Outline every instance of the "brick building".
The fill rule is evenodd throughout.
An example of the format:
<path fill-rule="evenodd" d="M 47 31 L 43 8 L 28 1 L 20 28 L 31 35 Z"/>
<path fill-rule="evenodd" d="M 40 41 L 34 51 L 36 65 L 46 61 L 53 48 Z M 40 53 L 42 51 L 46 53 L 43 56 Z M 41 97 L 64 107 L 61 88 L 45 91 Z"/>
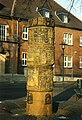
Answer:
<path fill-rule="evenodd" d="M 44 17 L 54 20 L 51 22 L 55 21 L 55 24 L 53 29 L 54 33 L 53 39 L 54 37 L 54 42 L 55 50 L 54 48 L 55 54 L 54 56 L 55 62 L 54 66 L 53 64 L 54 79 L 57 80 L 62 80 L 62 71 L 64 71 L 64 75 L 66 80 L 72 80 L 75 78 L 81 78 L 82 76 L 82 22 L 74 16 L 66 11 L 64 8 L 59 5 L 53 0 L 26 0 L 10 0 L 12 1 L 4 0 L 0 0 L 0 54 L 1 58 L 0 63 L 0 74 L 7 73 L 18 73 L 22 74 L 26 72 L 27 65 L 26 62 L 26 55 L 28 44 L 28 20 L 34 18 L 40 17 Z M 65 44 L 64 55 L 64 70 L 62 63 L 63 63 L 62 44 L 63 41 L 66 45 Z M 2 56 L 4 56 L 3 59 L 2 61 Z M 4 68 L 4 69 L 1 68 L 5 67 Z"/>
<path fill-rule="evenodd" d="M 1 55 L 0 53 L 1 57 L 3 54 L 5 57 L 5 58 L 2 62 L 1 60 L 1 64 L 4 64 L 4 70 L 6 71 L 1 71 L 1 73 L 17 73 L 17 69 L 20 69 L 21 69 L 21 73 L 23 73 L 21 67 L 21 63 L 22 64 L 20 59 L 18 59 L 18 57 L 21 58 L 21 52 L 24 51 L 25 53 L 25 49 L 27 46 L 27 41 L 24 40 L 23 42 L 23 34 L 22 30 L 26 24 L 27 23 L 23 21 L 23 22 L 16 19 L 15 20 L 12 18 L 6 18 L 2 17 L 4 18 L 0 18 L 0 32 L 1 36 L 0 40 L 1 38 L 0 45 L 0 51 Z M 25 45 L 24 46 L 24 47 L 21 46 Z M 20 70 L 18 70 L 19 73 Z"/>

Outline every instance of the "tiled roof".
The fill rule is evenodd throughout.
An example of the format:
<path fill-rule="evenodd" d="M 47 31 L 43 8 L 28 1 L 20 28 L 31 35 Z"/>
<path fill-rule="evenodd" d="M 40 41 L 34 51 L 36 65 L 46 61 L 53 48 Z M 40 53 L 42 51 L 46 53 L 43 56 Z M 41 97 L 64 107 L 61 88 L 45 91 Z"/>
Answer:
<path fill-rule="evenodd" d="M 15 4 L 13 14 L 14 17 L 18 18 L 22 18 L 27 19 L 34 18 L 40 16 L 38 12 L 36 10 L 37 6 L 38 8 L 42 6 L 43 6 L 43 5 L 45 2 L 45 0 L 15 0 L 16 1 Z M 47 4 L 50 8 L 52 12 L 53 19 L 55 20 L 55 24 L 59 26 L 67 27 L 77 29 L 81 29 L 82 31 L 82 22 L 74 16 L 71 14 L 69 14 L 69 18 L 70 20 L 68 24 L 66 24 L 60 21 L 56 15 L 55 14 L 56 11 L 62 11 L 62 10 L 66 12 L 67 12 L 67 11 L 53 0 L 47 0 Z M 14 0 L 4 0 L 0 0 L 0 3 L 4 6 L 6 6 L 1 10 L 0 11 L 0 17 L 1 15 L 4 16 L 10 16 L 11 14 L 11 12 Z"/>

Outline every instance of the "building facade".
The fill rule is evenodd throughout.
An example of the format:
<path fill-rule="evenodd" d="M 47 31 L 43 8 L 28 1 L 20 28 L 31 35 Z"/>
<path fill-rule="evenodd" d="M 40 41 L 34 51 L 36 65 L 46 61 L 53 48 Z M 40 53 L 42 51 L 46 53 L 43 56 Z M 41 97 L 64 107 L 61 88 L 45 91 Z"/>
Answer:
<path fill-rule="evenodd" d="M 55 38 L 55 65 L 54 67 L 56 76 L 58 76 L 57 79 L 57 80 L 61 81 L 59 80 L 62 80 L 62 58 L 63 60 L 62 56 L 63 52 L 62 50 L 62 46 L 61 44 L 63 40 L 64 40 L 66 44 L 64 50 L 64 70 L 65 80 L 72 80 L 76 79 L 75 80 L 79 78 L 82 78 L 82 74 L 81 76 L 82 70 L 82 65 L 81 60 L 82 62 L 81 58 L 82 60 L 82 50 L 81 41 L 82 31 L 80 30 L 75 29 L 63 28 L 58 27 L 56 28 L 55 29 L 55 33 L 56 31 Z"/>
<path fill-rule="evenodd" d="M 71 14 L 70 14 L 63 8 L 54 1 L 52 0 L 42 0 L 44 1 L 38 0 L 39 1 L 35 0 L 31 1 L 27 0 L 28 1 L 16 0 L 11 0 L 10 4 L 8 1 L 9 0 L 3 0 L 2 2 L 1 0 L 0 6 L 2 6 L 0 12 L 0 58 L 0 74 L 10 73 L 17 74 L 15 73 L 22 74 L 28 74 L 26 73 L 27 69 L 27 56 L 28 38 L 29 40 L 28 31 L 28 20 L 34 18 L 41 17 L 52 18 L 55 23 L 54 28 L 53 26 L 54 35 L 53 35 L 55 50 L 54 48 L 55 53 L 54 57 L 55 61 L 55 63 L 53 66 L 54 80 L 62 81 L 62 76 L 66 77 L 65 78 L 65 80 L 75 80 L 79 78 L 82 78 L 82 33 L 82 22 L 74 16 Z M 63 42 L 66 44 L 64 50 L 64 54 L 63 51 L 62 44 Z M 4 56 L 3 59 L 5 60 L 2 60 L 2 56 Z M 63 55 L 64 57 L 64 62 L 63 59 Z M 31 21 L 30 25 L 32 23 Z M 47 24 L 49 24 L 48 21 Z M 63 68 L 64 66 L 64 70 Z"/>
<path fill-rule="evenodd" d="M 26 50 L 25 48 L 27 47 L 27 39 L 28 39 L 26 31 L 27 31 L 27 27 L 25 27 L 27 22 L 26 22 L 11 18 L 0 18 L 0 56 L 4 56 L 3 59 L 4 57 L 3 61 L 1 58 L 0 63 L 1 67 L 0 68 L 2 68 L 3 68 L 2 66 L 4 66 L 4 68 L 3 70 L 1 69 L 0 72 L 2 74 L 6 74 L 4 73 L 8 74 L 12 73 L 14 74 L 19 73 L 23 74 L 24 72 L 24 67 L 22 66 L 25 66 L 25 59 L 23 59 L 27 56 L 25 56 Z"/>

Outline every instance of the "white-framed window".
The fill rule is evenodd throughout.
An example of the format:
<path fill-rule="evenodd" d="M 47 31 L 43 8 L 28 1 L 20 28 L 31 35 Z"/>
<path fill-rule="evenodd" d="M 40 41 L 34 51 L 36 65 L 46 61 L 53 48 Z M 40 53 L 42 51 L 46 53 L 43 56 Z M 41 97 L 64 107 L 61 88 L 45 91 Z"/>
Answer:
<path fill-rule="evenodd" d="M 64 33 L 64 37 L 63 40 L 64 38 L 64 43 L 67 44 L 68 42 L 68 34 L 66 33 Z"/>
<path fill-rule="evenodd" d="M 68 34 L 68 45 L 72 45 L 73 44 L 72 35 L 73 34 Z"/>
<path fill-rule="evenodd" d="M 64 56 L 64 67 L 67 68 L 71 68 L 72 66 L 72 56 Z"/>
<path fill-rule="evenodd" d="M 28 27 L 24 26 L 23 26 L 22 30 L 23 28 L 22 33 L 22 39 L 24 40 L 28 40 Z"/>
<path fill-rule="evenodd" d="M 80 68 L 82 68 L 82 55 L 80 58 Z"/>
<path fill-rule="evenodd" d="M 22 52 L 22 66 L 27 66 L 27 53 L 26 52 Z"/>
<path fill-rule="evenodd" d="M 64 33 L 63 39 L 65 44 L 72 45 L 73 45 L 73 35 L 72 34 Z"/>
<path fill-rule="evenodd" d="M 46 11 L 45 12 L 45 17 L 49 18 L 50 17 L 50 13 Z"/>
<path fill-rule="evenodd" d="M 68 18 L 65 14 L 63 17 L 63 21 L 64 23 L 68 23 Z"/>
<path fill-rule="evenodd" d="M 80 46 L 82 46 L 82 34 L 80 37 Z"/>
<path fill-rule="evenodd" d="M 0 40 L 2 41 L 6 41 L 7 39 L 7 34 L 8 36 L 7 32 L 8 34 L 7 28 L 10 26 L 6 25 L 0 25 Z"/>

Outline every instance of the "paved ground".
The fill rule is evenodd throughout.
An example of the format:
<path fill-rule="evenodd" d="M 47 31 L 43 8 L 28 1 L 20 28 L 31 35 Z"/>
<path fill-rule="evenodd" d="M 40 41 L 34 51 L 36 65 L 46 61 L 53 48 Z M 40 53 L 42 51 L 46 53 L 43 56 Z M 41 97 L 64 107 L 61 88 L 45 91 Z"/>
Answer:
<path fill-rule="evenodd" d="M 51 116 L 39 117 L 25 115 L 25 101 L 26 103 L 25 99 L 27 98 L 24 97 L 20 99 L 12 100 L 6 100 L 1 103 L 0 104 L 0 120 L 61 120 L 63 119 L 58 119 L 57 116 L 64 116 L 64 120 L 77 120 L 82 120 L 82 98 L 81 98 L 78 100 L 76 100 L 76 96 L 74 91 L 75 85 L 75 83 L 65 83 L 59 84 L 61 83 L 56 83 L 54 84 L 53 101 L 53 114 Z M 65 119 L 65 115 L 67 118 Z"/>
<path fill-rule="evenodd" d="M 26 96 L 26 83 L 0 83 L 0 101 L 4 100 L 15 99 L 20 98 Z"/>

